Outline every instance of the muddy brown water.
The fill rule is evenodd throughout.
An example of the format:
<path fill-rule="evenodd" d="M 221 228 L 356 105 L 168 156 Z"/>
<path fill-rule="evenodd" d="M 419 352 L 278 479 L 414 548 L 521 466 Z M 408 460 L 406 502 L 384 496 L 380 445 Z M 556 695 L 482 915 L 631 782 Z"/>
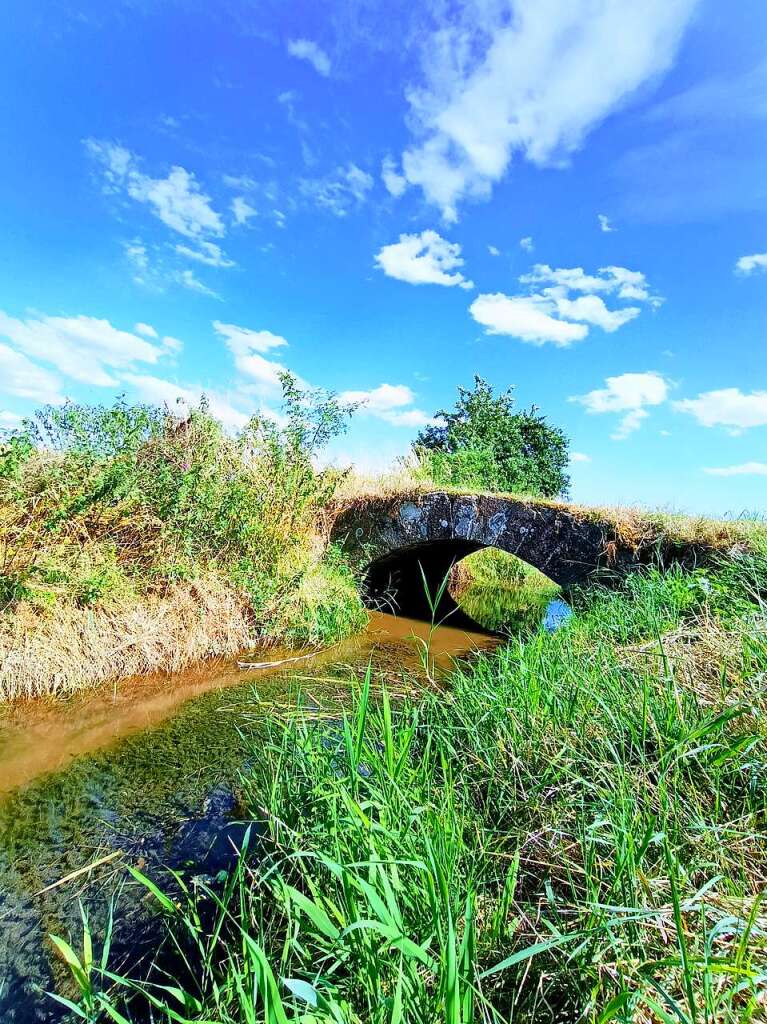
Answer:
<path fill-rule="evenodd" d="M 41 776 L 64 769 L 73 758 L 115 745 L 122 739 L 157 726 L 189 702 L 207 693 L 254 684 L 271 693 L 275 680 L 298 679 L 315 680 L 327 670 L 343 670 L 371 657 L 384 668 L 402 668 L 420 674 L 425 642 L 429 645 L 429 657 L 439 670 L 448 669 L 453 658 L 491 647 L 496 642 L 486 634 L 443 626 L 432 629 L 427 623 L 372 611 L 366 632 L 318 654 L 273 649 L 245 654 L 241 659 L 274 666 L 251 671 L 238 667 L 238 659 L 210 662 L 178 674 L 160 674 L 127 680 L 62 700 L 32 701 L 10 708 L 0 720 L 0 797 Z"/>
<path fill-rule="evenodd" d="M 45 993 L 61 984 L 61 969 L 45 937 L 51 933 L 80 938 L 79 900 L 89 909 L 97 935 L 109 900 L 116 900 L 118 924 L 113 941 L 113 966 L 130 962 L 156 942 L 155 925 L 141 907 L 134 888 L 126 884 L 125 862 L 143 865 L 151 873 L 169 867 L 211 878 L 230 862 L 233 847 L 243 835 L 237 781 L 256 751 L 259 722 L 274 707 L 287 712 L 299 696 L 317 707 L 340 708 L 367 665 L 403 693 L 416 692 L 425 685 L 424 650 L 427 643 L 430 674 L 448 669 L 454 660 L 491 647 L 499 641 L 487 635 L 373 613 L 365 633 L 307 659 L 257 670 L 241 670 L 234 660 L 208 664 L 178 675 L 134 679 L 67 699 L 22 705 L 6 711 L 0 721 L 0 1023 L 21 1024 L 62 1019 L 60 1010 Z M 276 663 L 297 653 L 272 650 L 251 654 L 247 660 Z M 96 860 L 102 865 L 62 883 L 63 879 Z"/>

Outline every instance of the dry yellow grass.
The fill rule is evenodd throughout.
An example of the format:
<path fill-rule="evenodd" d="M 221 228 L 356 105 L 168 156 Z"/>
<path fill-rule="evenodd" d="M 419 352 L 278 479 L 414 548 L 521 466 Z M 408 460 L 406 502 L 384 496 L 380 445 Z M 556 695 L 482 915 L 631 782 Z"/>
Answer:
<path fill-rule="evenodd" d="M 26 603 L 0 617 L 0 701 L 66 693 L 123 678 L 158 671 L 178 672 L 208 657 L 236 654 L 254 643 L 256 630 L 249 604 L 231 586 L 212 578 L 174 586 L 165 596 L 148 595 L 138 601 L 90 610 L 62 602 L 52 610 L 42 610 Z"/>

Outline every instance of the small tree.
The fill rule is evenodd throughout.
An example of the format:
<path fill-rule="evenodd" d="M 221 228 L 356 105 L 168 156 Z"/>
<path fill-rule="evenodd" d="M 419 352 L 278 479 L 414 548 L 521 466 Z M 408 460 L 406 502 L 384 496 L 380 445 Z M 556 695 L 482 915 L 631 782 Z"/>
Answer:
<path fill-rule="evenodd" d="M 569 484 L 567 469 L 569 458 L 569 440 L 563 431 L 547 422 L 534 405 L 528 410 L 516 411 L 512 388 L 496 397 L 491 386 L 476 375 L 473 389 L 458 388 L 459 395 L 454 410 L 437 412 L 444 424 L 427 428 L 418 435 L 413 447 L 423 471 L 437 484 L 473 487 L 486 490 L 515 492 L 547 497 L 566 495 Z"/>

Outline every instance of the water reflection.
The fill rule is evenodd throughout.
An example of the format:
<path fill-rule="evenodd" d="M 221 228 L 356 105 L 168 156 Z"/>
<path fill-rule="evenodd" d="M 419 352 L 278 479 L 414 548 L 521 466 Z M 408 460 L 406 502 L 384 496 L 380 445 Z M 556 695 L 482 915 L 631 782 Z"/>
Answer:
<path fill-rule="evenodd" d="M 450 592 L 462 611 L 485 629 L 501 634 L 514 635 L 523 630 L 537 628 L 542 624 L 548 630 L 556 629 L 572 613 L 560 594 L 560 589 L 551 579 L 514 556 L 494 548 L 485 548 L 465 558 L 455 566 L 451 574 Z"/>

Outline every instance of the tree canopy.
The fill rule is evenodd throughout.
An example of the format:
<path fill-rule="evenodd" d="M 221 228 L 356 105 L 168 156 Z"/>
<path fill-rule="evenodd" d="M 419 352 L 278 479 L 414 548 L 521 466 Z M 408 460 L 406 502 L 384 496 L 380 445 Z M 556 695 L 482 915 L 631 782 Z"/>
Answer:
<path fill-rule="evenodd" d="M 476 375 L 473 389 L 459 388 L 457 401 L 453 410 L 441 410 L 436 414 L 443 424 L 428 427 L 419 433 L 413 446 L 421 467 L 437 484 L 473 487 L 485 490 L 522 493 L 547 497 L 563 496 L 568 488 L 569 439 L 561 429 L 549 423 L 536 406 L 517 411 L 512 388 L 496 396 L 490 384 Z"/>

